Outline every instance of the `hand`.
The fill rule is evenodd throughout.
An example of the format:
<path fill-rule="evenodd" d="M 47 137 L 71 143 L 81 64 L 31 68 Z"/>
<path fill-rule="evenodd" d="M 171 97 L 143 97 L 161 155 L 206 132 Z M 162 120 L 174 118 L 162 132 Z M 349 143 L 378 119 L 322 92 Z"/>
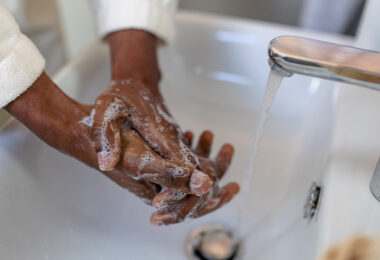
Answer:
<path fill-rule="evenodd" d="M 198 156 L 202 170 L 208 174 L 213 182 L 213 186 L 207 194 L 199 197 L 190 195 L 181 198 L 181 194 L 174 193 L 168 190 L 163 191 L 156 196 L 153 200 L 153 206 L 160 209 L 153 214 L 150 219 L 151 223 L 155 225 L 166 225 L 178 223 L 189 217 L 190 218 L 196 218 L 214 211 L 229 202 L 239 191 L 239 185 L 236 183 L 230 183 L 221 188 L 220 188 L 218 183 L 227 170 L 231 162 L 234 151 L 232 145 L 228 144 L 223 145 L 214 161 L 209 159 L 213 136 L 212 132 L 207 131 L 203 132 L 195 149 L 195 152 Z M 188 131 L 185 135 L 190 145 L 191 145 L 193 138 L 193 134 Z"/>
<path fill-rule="evenodd" d="M 120 121 L 124 118 L 129 120 L 132 126 L 156 152 L 166 158 L 178 161 L 183 161 L 201 170 L 201 166 L 196 155 L 187 147 L 186 141 L 174 120 L 170 116 L 162 101 L 158 88 L 158 83 L 160 79 L 160 72 L 158 67 L 156 51 L 157 47 L 157 39 L 148 33 L 142 31 L 126 30 L 113 33 L 107 37 L 110 46 L 112 65 L 112 75 L 113 83 L 99 99 L 96 103 L 96 114 L 92 137 L 96 144 L 100 166 L 105 170 L 112 169 L 120 157 Z M 206 201 L 205 197 L 199 198 L 170 190 L 164 189 L 156 196 L 157 201 L 161 197 L 161 203 L 175 203 L 185 198 L 181 205 L 176 203 L 178 209 L 182 206 L 184 210 L 177 210 L 178 215 L 188 216 L 187 209 L 194 211 L 193 217 L 205 214 L 221 206 L 232 198 L 239 188 L 236 184 L 232 184 L 221 189 L 215 184 L 212 196 L 216 200 L 209 200 L 214 202 L 218 199 L 222 199 L 215 205 L 209 205 L 202 208 Z M 233 153 L 228 153 L 227 158 L 225 158 L 228 162 L 223 170 L 223 153 L 228 152 L 228 148 L 223 149 L 216 163 L 221 167 L 219 171 L 220 175 L 213 178 L 220 177 L 228 166 Z M 118 115 L 114 115 L 113 120 L 104 120 L 107 108 L 112 104 L 116 104 L 119 109 Z M 201 146 L 206 149 L 208 145 L 201 141 Z M 204 167 L 208 164 L 214 163 L 203 160 Z M 181 221 L 179 216 L 173 223 Z M 194 210 L 196 205 L 200 205 L 198 210 Z M 121 87 L 132 87 L 130 90 Z M 128 86 L 119 86 L 124 84 Z"/>
<path fill-rule="evenodd" d="M 160 186 L 160 190 L 161 188 L 170 190 L 174 192 L 192 194 L 202 195 L 207 193 L 211 186 L 208 176 L 195 168 L 187 164 L 163 158 L 152 150 L 150 146 L 144 141 L 138 133 L 131 129 L 125 121 L 122 125 L 121 140 L 121 160 L 110 173 L 114 180 L 122 184 L 124 180 L 123 177 L 129 177 L 136 181 L 140 181 L 152 183 Z"/>
<path fill-rule="evenodd" d="M 118 161 L 120 148 L 120 122 L 122 118 L 128 118 L 133 127 L 153 148 L 157 152 L 164 157 L 189 163 L 195 167 L 199 166 L 195 156 L 184 142 L 182 134 L 174 120 L 169 113 L 160 94 L 158 86 L 161 76 L 157 60 L 157 38 L 150 33 L 140 30 L 121 30 L 108 35 L 107 39 L 110 48 L 112 68 L 112 84 L 98 99 L 95 105 L 96 112 L 93 133 L 93 140 L 95 141 L 101 169 L 106 170 L 111 170 Z M 114 104 L 119 110 L 111 121 L 106 114 L 107 108 L 113 109 Z M 111 152 L 104 152 L 107 148 Z"/>
<path fill-rule="evenodd" d="M 204 183 L 198 179 L 203 177 L 203 173 L 192 167 L 183 163 L 169 160 L 163 158 L 154 152 L 136 132 L 128 127 L 125 123 L 122 125 L 121 138 L 122 143 L 121 152 L 121 159 L 114 169 L 103 173 L 122 187 L 128 190 L 144 200 L 148 204 L 152 205 L 153 198 L 163 189 L 169 189 L 174 192 L 192 194 L 204 194 L 210 189 L 211 183 L 208 183 L 208 187 L 195 185 L 193 183 Z"/>
<path fill-rule="evenodd" d="M 93 168 L 99 169 L 96 153 L 90 136 L 92 119 L 90 115 L 93 108 L 74 101 L 64 94 L 44 72 L 27 91 L 6 107 L 8 111 L 49 145 L 58 150 L 77 159 Z M 123 158 L 113 171 L 102 172 L 121 186 L 128 189 L 140 197 L 150 200 L 164 187 L 180 192 L 199 194 L 205 194 L 209 189 L 211 184 L 208 177 L 204 178 L 205 174 L 201 174 L 193 167 L 180 162 L 175 162 L 161 157 L 152 150 L 139 135 L 122 124 L 122 144 L 121 153 Z M 150 158 L 148 164 L 146 158 Z"/>
<path fill-rule="evenodd" d="M 126 118 L 130 123 L 132 128 L 137 131 L 154 150 L 163 157 L 184 162 L 196 167 L 200 165 L 197 158 L 187 146 L 186 141 L 174 119 L 170 116 L 166 107 L 163 103 L 161 98 L 153 94 L 150 87 L 138 80 L 130 79 L 125 80 L 114 80 L 106 90 L 96 99 L 93 112 L 92 140 L 94 141 L 95 147 L 98 157 L 99 166 L 101 170 L 106 171 L 113 169 L 120 159 L 121 143 L 120 133 L 121 129 L 121 124 Z"/>
<path fill-rule="evenodd" d="M 160 204 L 164 207 L 151 216 L 151 222 L 157 225 L 177 223 L 182 221 L 186 217 L 198 217 L 214 210 L 228 202 L 238 192 L 239 188 L 237 184 L 231 183 L 220 189 L 215 182 L 211 191 L 206 195 L 200 197 L 182 194 L 193 191 L 190 184 L 195 172 L 194 167 L 162 158 L 151 149 L 138 134 L 127 128 L 122 128 L 122 143 L 127 145 L 121 148 L 122 159 L 115 169 L 103 173 L 121 186 L 129 190 L 149 203 L 154 199 L 153 203 L 157 208 Z M 96 153 L 90 137 L 91 125 L 91 115 L 92 107 L 79 104 L 65 95 L 51 80 L 44 72 L 29 89 L 5 108 L 49 145 L 64 153 L 72 156 L 93 168 L 99 168 Z M 214 163 L 206 158 L 200 160 L 205 172 L 214 180 L 221 178 L 231 161 L 233 150 L 231 146 L 224 145 Z M 203 134 L 196 150 L 198 154 L 208 156 L 212 141 L 212 137 Z M 146 161 L 143 155 L 147 152 L 151 153 L 154 159 L 151 163 L 144 165 Z M 211 183 L 206 181 L 200 181 L 195 178 L 193 187 L 203 187 L 202 183 Z M 185 175 L 173 175 L 173 171 L 178 172 L 179 167 Z M 187 133 L 187 137 L 189 144 L 193 140 Z M 177 193 L 169 192 L 165 189 L 174 189 Z M 211 188 L 206 186 L 203 191 Z M 141 164 L 145 166 L 138 170 Z M 167 188 L 162 190 L 161 185 Z M 156 175 L 144 175 L 153 173 Z M 159 201 L 167 201 L 163 203 Z"/>
<path fill-rule="evenodd" d="M 179 222 L 181 215 L 195 217 L 215 209 L 233 197 L 237 192 L 236 184 L 227 189 L 224 188 L 220 190 L 213 184 L 213 191 L 210 196 L 214 198 L 225 198 L 215 206 L 204 206 L 207 200 L 205 196 L 197 197 L 184 194 L 191 193 L 202 195 L 210 188 L 212 174 L 194 174 L 196 168 L 201 169 L 201 164 L 197 161 L 197 157 L 186 145 L 187 140 L 183 138 L 177 126 L 169 127 L 171 137 L 175 138 L 178 142 L 173 142 L 169 139 L 158 137 L 161 132 L 159 126 L 155 125 L 153 130 L 155 135 L 150 139 L 149 132 L 144 133 L 144 128 L 140 123 L 146 119 L 135 113 L 133 117 L 129 117 L 131 123 L 129 131 L 123 129 L 124 115 L 112 121 L 121 120 L 115 124 L 121 126 L 116 130 L 111 128 L 114 123 L 106 122 L 111 126 L 100 129 L 106 129 L 104 139 L 109 140 L 109 144 L 118 144 L 99 151 L 113 154 L 111 147 L 119 150 L 119 160 L 108 163 L 106 158 L 105 168 L 113 164 L 113 170 L 102 172 L 123 187 L 127 188 L 139 196 L 150 200 L 153 196 L 165 198 L 161 201 L 167 201 L 167 207 L 175 208 L 179 218 L 171 223 Z M 96 109 L 92 114 L 93 118 L 89 117 L 92 107 L 81 105 L 64 95 L 44 72 L 39 79 L 22 95 L 13 102 L 7 106 L 7 110 L 21 121 L 43 140 L 53 147 L 74 157 L 92 167 L 99 169 L 98 157 L 91 138 L 95 136 L 102 137 L 87 125 L 83 123 L 83 117 L 87 118 L 87 123 L 104 122 L 96 115 Z M 158 70 L 154 73 L 149 69 L 144 72 L 144 68 L 151 68 L 155 65 L 143 63 L 144 59 L 136 46 L 142 46 L 140 41 L 136 41 L 132 52 L 127 47 L 127 53 L 132 53 L 137 56 L 133 59 L 129 59 L 122 55 L 118 56 L 112 50 L 113 64 L 112 76 L 116 83 L 123 78 L 133 78 L 144 85 L 151 95 L 155 97 L 155 102 L 168 117 L 164 120 L 171 126 L 173 122 L 160 98 L 157 85 L 159 78 Z M 158 146 L 148 143 L 149 151 L 156 153 L 160 165 L 149 166 L 139 173 L 135 170 L 143 161 L 129 161 L 124 159 L 129 157 L 128 149 L 146 152 L 140 145 L 145 141 L 157 140 Z M 185 162 L 193 170 L 185 169 L 187 176 L 173 176 L 174 171 L 164 173 L 160 170 L 153 169 L 156 176 L 148 175 L 144 176 L 145 172 L 151 175 L 153 168 L 161 166 L 171 167 L 160 161 L 166 159 L 166 164 L 172 160 Z M 129 144 L 129 140 L 138 141 L 132 135 L 123 133 L 138 129 L 142 132 L 136 133 L 142 142 L 137 146 L 131 145 L 125 150 L 123 144 Z M 142 99 L 138 98 L 129 103 L 130 108 L 137 107 Z M 173 203 L 178 203 L 171 206 L 170 200 L 163 195 L 170 194 Z M 131 66 L 122 63 L 114 62 L 128 60 Z M 124 52 L 125 43 L 118 46 Z M 119 68 L 130 68 L 121 73 Z M 147 113 L 143 116 L 148 117 L 155 114 Z M 182 186 L 181 188 L 175 188 L 179 182 Z M 214 172 L 224 172 L 214 168 Z M 101 105 L 98 101 L 94 108 Z M 207 165 L 206 161 L 202 161 L 205 167 Z M 119 139 L 114 142 L 112 138 Z M 148 60 L 153 55 L 148 55 Z M 230 191 L 232 196 L 227 196 Z M 116 163 L 120 160 L 120 166 Z M 105 110 L 102 115 L 106 116 Z M 166 144 L 171 146 L 167 149 Z M 181 168 L 182 164 L 177 166 Z M 167 187 L 162 189 L 161 186 Z M 111 96 L 115 94 L 111 92 Z"/>
<path fill-rule="evenodd" d="M 100 97 L 95 102 L 93 118 L 92 137 L 97 154 L 100 170 L 107 171 L 113 169 L 120 159 L 121 151 L 120 125 L 123 119 L 128 119 L 132 127 L 153 149 L 157 153 L 163 157 L 177 161 L 181 161 L 199 169 L 200 165 L 197 158 L 189 148 L 178 126 L 170 115 L 159 92 L 158 85 L 161 77 L 157 59 L 157 38 L 152 34 L 139 30 L 123 30 L 110 34 L 107 38 L 110 48 L 112 68 L 112 83 Z M 203 183 L 197 183 L 201 187 L 207 187 L 210 182 L 209 177 L 204 173 Z"/>
<path fill-rule="evenodd" d="M 96 146 L 101 151 L 97 153 L 99 161 L 111 156 L 98 156 L 103 153 L 104 147 L 112 147 L 111 151 L 112 160 L 119 161 L 119 155 L 124 142 L 120 136 L 121 123 L 126 118 L 134 123 L 131 127 L 150 137 L 148 144 L 156 149 L 155 151 L 167 158 L 185 162 L 191 165 L 183 156 L 182 151 L 186 148 L 187 154 L 192 156 L 198 163 L 200 169 L 207 173 L 209 177 L 214 183 L 212 188 L 208 195 L 199 197 L 193 196 L 185 196 L 191 192 L 182 192 L 178 189 L 165 187 L 153 200 L 153 204 L 157 209 L 166 206 L 170 207 L 169 213 L 162 214 L 168 210 L 168 208 L 163 209 L 154 214 L 151 219 L 152 223 L 157 225 L 181 222 L 187 216 L 195 218 L 213 211 L 227 203 L 239 190 L 239 186 L 235 183 L 231 183 L 222 188 L 219 187 L 218 182 L 229 166 L 233 153 L 233 148 L 230 144 L 223 146 L 215 163 L 208 159 L 212 142 L 212 133 L 208 132 L 203 133 L 194 154 L 186 145 L 192 142 L 191 133 L 187 133 L 187 138 L 183 138 L 180 134 L 180 129 L 166 112 L 162 111 L 160 102 L 150 93 L 149 89 L 139 82 L 134 80 L 112 82 L 114 83 L 96 100 L 93 132 L 98 133 L 95 139 L 104 141 L 104 136 L 108 136 L 105 140 L 111 140 L 112 146 L 109 142 L 105 145 L 99 142 Z M 124 161 L 133 158 L 133 154 L 120 158 Z M 157 141 L 160 145 L 152 145 L 152 139 Z M 168 131 L 156 131 L 164 126 Z M 166 153 L 162 153 L 161 147 L 167 148 Z M 162 118 L 159 120 L 148 119 L 157 117 Z M 173 219 L 162 220 L 168 216 Z M 108 119 L 109 113 L 114 115 Z M 172 210 L 176 211 L 175 218 Z M 104 165 L 110 165 L 107 161 Z M 130 169 L 132 173 L 136 169 Z"/>

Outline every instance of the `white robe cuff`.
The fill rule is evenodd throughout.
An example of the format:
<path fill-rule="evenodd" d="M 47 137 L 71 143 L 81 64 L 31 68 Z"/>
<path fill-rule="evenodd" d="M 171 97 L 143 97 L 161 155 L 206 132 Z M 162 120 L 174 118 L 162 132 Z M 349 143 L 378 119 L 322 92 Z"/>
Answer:
<path fill-rule="evenodd" d="M 147 31 L 155 35 L 165 42 L 170 42 L 173 37 L 174 31 L 174 17 L 178 4 L 178 0 L 92 0 L 97 17 L 98 31 L 100 37 L 104 38 L 107 34 L 124 29 L 139 29 Z"/>
<path fill-rule="evenodd" d="M 45 67 L 45 60 L 36 47 L 25 35 L 21 33 L 19 28 L 16 22 L 10 13 L 0 4 L 0 108 L 4 107 L 28 89 L 41 74 Z"/>

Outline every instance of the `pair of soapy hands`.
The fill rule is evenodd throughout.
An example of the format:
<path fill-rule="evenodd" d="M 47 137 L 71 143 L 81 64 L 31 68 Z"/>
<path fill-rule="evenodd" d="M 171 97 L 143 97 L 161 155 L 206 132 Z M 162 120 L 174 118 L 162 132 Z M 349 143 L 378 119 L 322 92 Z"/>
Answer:
<path fill-rule="evenodd" d="M 160 74 L 159 70 L 150 69 L 149 77 L 141 77 L 133 78 L 133 73 L 117 73 L 124 68 L 129 71 L 135 70 L 142 71 L 146 70 L 146 64 L 158 68 L 157 61 L 144 62 L 144 55 L 134 58 L 129 56 L 131 60 L 135 60 L 133 65 L 119 59 L 127 41 L 118 41 L 124 36 L 115 34 L 109 38 L 113 68 L 113 80 L 103 94 L 97 98 L 91 112 L 90 116 L 86 118 L 88 124 L 91 128 L 91 138 L 95 146 L 100 170 L 106 173 L 113 172 L 113 180 L 147 202 L 158 210 L 150 218 L 151 223 L 155 225 L 164 225 L 182 222 L 186 217 L 193 218 L 202 216 L 219 208 L 231 200 L 239 192 L 239 185 L 235 183 L 229 183 L 223 187 L 219 187 L 219 181 L 225 173 L 231 162 L 234 151 L 232 145 L 226 144 L 222 146 L 215 160 L 209 158 L 213 138 L 213 134 L 209 131 L 203 131 L 195 148 L 191 148 L 193 141 L 193 134 L 189 132 L 183 133 L 169 112 L 158 89 Z M 133 50 L 140 49 L 129 38 L 128 43 Z M 143 37 L 138 35 L 142 32 L 133 32 L 138 37 Z M 132 74 L 131 78 L 121 77 Z"/>
<path fill-rule="evenodd" d="M 213 211 L 230 201 L 239 190 L 238 184 L 230 183 L 223 187 L 219 187 L 219 182 L 230 164 L 233 154 L 233 147 L 228 144 L 222 146 L 215 160 L 209 159 L 213 136 L 212 132 L 206 131 L 200 136 L 197 147 L 191 148 L 194 135 L 190 132 L 183 134 L 166 107 L 158 89 L 160 74 L 156 57 L 157 39 L 149 33 L 136 30 L 127 30 L 111 34 L 107 39 L 110 46 L 112 66 L 112 80 L 109 86 L 95 101 L 94 105 L 89 106 L 78 103 L 64 94 L 44 72 L 29 89 L 5 108 L 49 145 L 83 162 L 91 167 L 96 168 L 116 183 L 130 191 L 157 209 L 150 219 L 153 225 L 166 225 L 182 222 L 186 217 L 195 218 Z"/>
<path fill-rule="evenodd" d="M 158 209 L 150 218 L 151 223 L 155 225 L 165 225 L 181 222 L 187 217 L 194 218 L 204 215 L 219 208 L 231 200 L 239 190 L 238 184 L 230 183 L 220 188 L 218 182 L 229 166 L 233 155 L 233 147 L 229 144 L 223 145 L 214 161 L 209 158 L 213 136 L 211 132 L 207 131 L 203 132 L 196 147 L 192 149 L 193 134 L 189 132 L 182 134 L 181 130 L 169 113 L 161 98 L 142 82 L 134 79 L 113 80 L 102 96 L 98 97 L 89 117 L 84 118 L 83 122 L 91 128 L 91 137 L 95 145 L 100 170 L 108 174 L 112 173 L 112 179 L 119 184 Z"/>

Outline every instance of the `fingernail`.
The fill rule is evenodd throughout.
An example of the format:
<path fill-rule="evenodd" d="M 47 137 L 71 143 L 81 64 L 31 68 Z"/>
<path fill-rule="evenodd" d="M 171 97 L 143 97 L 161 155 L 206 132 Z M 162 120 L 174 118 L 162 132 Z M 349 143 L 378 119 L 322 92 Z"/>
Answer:
<path fill-rule="evenodd" d="M 152 225 L 156 226 L 160 226 L 167 225 L 175 220 L 177 216 L 176 214 L 172 212 L 173 213 L 167 213 L 155 214 L 151 216 L 150 221 Z"/>
<path fill-rule="evenodd" d="M 220 198 L 212 198 L 214 199 L 210 199 L 207 203 L 206 208 L 208 209 L 212 209 L 216 207 L 219 203 L 220 202 Z"/>
<path fill-rule="evenodd" d="M 157 219 L 152 219 L 152 217 L 150 221 L 153 226 L 162 226 L 164 223 L 161 221 Z"/>
<path fill-rule="evenodd" d="M 192 192 L 196 195 L 203 195 L 207 193 L 211 187 L 212 184 L 210 179 L 209 176 L 202 172 L 197 170 L 195 170 L 192 175 L 191 177 L 190 184 L 190 188 Z"/>
<path fill-rule="evenodd" d="M 154 226 L 163 226 L 164 224 L 164 222 L 160 220 L 154 220 L 150 222 L 152 223 L 151 224 Z"/>
<path fill-rule="evenodd" d="M 180 200 L 184 199 L 186 195 L 185 193 L 175 192 L 165 192 L 167 193 L 162 193 L 154 198 L 152 204 L 153 207 L 157 209 L 159 209 L 167 206 L 171 203 L 175 202 L 179 202 Z"/>
<path fill-rule="evenodd" d="M 159 209 L 164 207 L 167 206 L 166 200 L 165 200 L 161 198 L 160 200 L 154 201 L 153 200 L 152 205 L 155 209 Z"/>
<path fill-rule="evenodd" d="M 97 154 L 98 159 L 99 169 L 102 171 L 108 171 L 112 170 L 112 165 L 111 167 L 112 161 L 112 157 L 109 153 L 102 151 Z"/>

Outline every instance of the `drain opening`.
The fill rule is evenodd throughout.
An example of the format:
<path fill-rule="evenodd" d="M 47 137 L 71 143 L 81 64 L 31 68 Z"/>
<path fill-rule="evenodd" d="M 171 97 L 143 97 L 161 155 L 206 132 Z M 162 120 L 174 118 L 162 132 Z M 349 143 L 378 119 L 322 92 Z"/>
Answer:
<path fill-rule="evenodd" d="M 238 260 L 239 254 L 241 248 L 240 244 L 234 241 L 233 232 L 223 226 L 219 225 L 211 225 L 198 228 L 191 233 L 189 237 L 186 245 L 186 249 L 189 259 L 194 260 Z"/>

